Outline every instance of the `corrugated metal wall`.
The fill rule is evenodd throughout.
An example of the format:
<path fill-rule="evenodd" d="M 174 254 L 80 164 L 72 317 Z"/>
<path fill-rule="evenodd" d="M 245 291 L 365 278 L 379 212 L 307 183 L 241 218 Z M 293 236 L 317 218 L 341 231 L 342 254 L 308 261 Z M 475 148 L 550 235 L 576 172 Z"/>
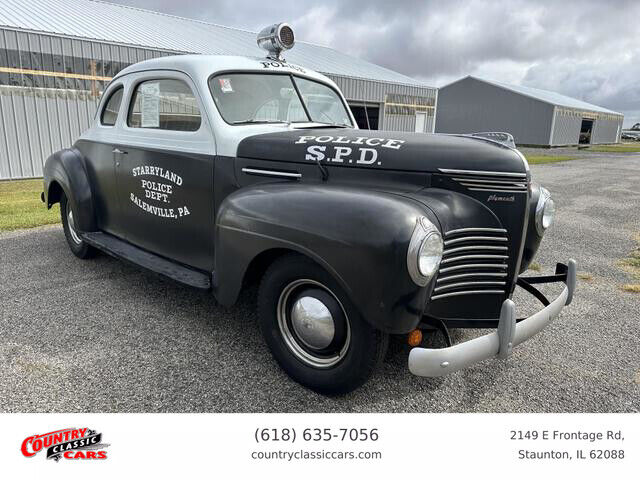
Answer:
<path fill-rule="evenodd" d="M 436 132 L 447 133 L 467 133 L 493 131 L 507 132 L 513 135 L 517 144 L 526 145 L 549 145 L 553 112 L 553 106 L 493 85 L 469 77 L 439 89 L 437 107 Z"/>
<path fill-rule="evenodd" d="M 556 107 L 553 136 L 552 137 L 552 146 L 570 145 L 574 145 L 578 144 L 581 128 L 583 118 L 593 119 L 594 123 L 591 138 L 591 144 L 616 143 L 621 139 L 619 138 L 623 120 L 623 116 L 596 112 L 583 111 L 579 110 L 560 107 Z"/>
<path fill-rule="evenodd" d="M 578 143 L 582 120 L 582 116 L 572 113 L 568 110 L 557 108 L 555 115 L 554 126 L 551 144 L 555 146 L 566 145 L 573 145 Z"/>
<path fill-rule="evenodd" d="M 622 122 L 623 121 L 622 117 L 602 116 L 596 120 L 591 142 L 592 144 L 603 143 L 614 143 L 620 141 L 619 137 L 621 132 Z"/>
<path fill-rule="evenodd" d="M 339 87 L 348 101 L 361 102 L 368 102 L 380 104 L 380 118 L 379 129 L 391 131 L 407 131 L 411 132 L 415 131 L 416 119 L 415 104 L 417 103 L 427 115 L 426 132 L 434 132 L 435 125 L 434 121 L 438 89 L 429 87 L 421 87 L 409 85 L 391 84 L 383 82 L 361 79 L 341 77 L 333 75 L 328 75 Z M 411 99 L 402 103 L 403 108 L 397 109 L 388 109 L 388 105 L 398 103 L 392 101 L 394 96 L 402 96 Z"/>
<path fill-rule="evenodd" d="M 51 153 L 71 145 L 84 129 L 88 127 L 96 109 L 97 98 L 86 91 L 64 90 L 0 86 L 0 110 L 2 110 L 0 129 L 0 179 L 37 177 L 42 176 L 43 162 Z"/>
<path fill-rule="evenodd" d="M 0 29 L 0 179 L 28 178 L 42 176 L 42 167 L 47 157 L 57 150 L 70 146 L 92 121 L 100 94 L 109 78 L 131 63 L 169 54 L 148 49 L 112 45 L 96 42 Z M 17 68 L 21 71 L 34 71 L 42 74 L 16 73 Z"/>

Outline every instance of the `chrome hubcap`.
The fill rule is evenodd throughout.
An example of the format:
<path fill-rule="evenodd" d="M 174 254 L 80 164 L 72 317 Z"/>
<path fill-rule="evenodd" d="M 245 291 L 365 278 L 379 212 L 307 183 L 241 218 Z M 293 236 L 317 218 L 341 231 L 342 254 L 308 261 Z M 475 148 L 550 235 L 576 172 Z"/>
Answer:
<path fill-rule="evenodd" d="M 80 244 L 82 241 L 76 231 L 73 216 L 73 214 L 69 206 L 67 206 L 67 216 L 69 232 L 71 236 L 73 241 L 77 244 Z"/>
<path fill-rule="evenodd" d="M 333 318 L 329 310 L 325 304 L 317 298 L 305 296 L 299 299 L 294 303 L 291 314 L 291 321 L 294 331 L 302 342 L 309 347 L 313 349 L 323 349 L 329 346 L 334 338 L 335 332 L 335 327 Z"/>
<path fill-rule="evenodd" d="M 351 336 L 349 321 L 342 305 L 335 295 L 327 288 L 316 280 L 302 279 L 292 282 L 283 289 L 278 302 L 277 311 L 278 326 L 284 342 L 290 351 L 300 360 L 308 365 L 318 368 L 328 368 L 334 366 L 342 360 L 348 351 Z"/>

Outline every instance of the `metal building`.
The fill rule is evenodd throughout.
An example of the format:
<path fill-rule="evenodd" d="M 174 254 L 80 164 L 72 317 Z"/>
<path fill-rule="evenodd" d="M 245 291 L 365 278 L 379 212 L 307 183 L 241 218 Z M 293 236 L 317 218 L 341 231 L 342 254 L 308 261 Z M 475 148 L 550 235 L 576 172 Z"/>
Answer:
<path fill-rule="evenodd" d="M 580 143 L 602 144 L 619 142 L 623 120 L 623 114 L 552 92 L 533 88 L 506 84 L 468 76 L 439 89 L 437 111 L 436 132 L 449 133 L 467 133 L 493 131 L 500 131 L 512 134 L 517 145 L 554 146 L 576 145 Z"/>
<path fill-rule="evenodd" d="M 161 56 L 189 53 L 234 55 L 264 57 L 264 51 L 256 47 L 256 33 L 94 0 L 0 0 L 0 179 L 42 177 L 42 164 L 51 153 L 72 144 L 93 118 L 101 92 L 113 76 L 132 63 Z M 296 46 L 284 56 L 288 61 L 325 74 L 337 83 L 344 93 L 361 128 L 388 130 L 433 132 L 437 90 L 409 77 L 326 47 L 304 42 L 296 42 Z"/>

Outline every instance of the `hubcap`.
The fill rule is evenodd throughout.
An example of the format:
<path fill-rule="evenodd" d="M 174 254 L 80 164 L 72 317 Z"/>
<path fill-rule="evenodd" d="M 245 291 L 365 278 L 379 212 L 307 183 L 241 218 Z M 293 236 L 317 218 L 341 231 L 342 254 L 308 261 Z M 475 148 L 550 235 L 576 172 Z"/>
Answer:
<path fill-rule="evenodd" d="M 67 216 L 69 232 L 71 236 L 73 241 L 77 244 L 80 244 L 82 241 L 78 235 L 75 229 L 75 227 L 72 210 L 68 205 L 67 208 Z"/>
<path fill-rule="evenodd" d="M 291 352 L 300 360 L 308 365 L 318 368 L 328 368 L 334 366 L 342 360 L 348 351 L 351 336 L 349 321 L 342 305 L 335 295 L 326 287 L 317 281 L 308 279 L 302 279 L 292 282 L 283 289 L 278 302 L 277 311 L 278 326 L 285 344 Z"/>
<path fill-rule="evenodd" d="M 319 350 L 328 347 L 334 338 L 335 332 L 335 327 L 333 318 L 327 306 L 320 300 L 313 297 L 306 296 L 299 299 L 294 303 L 291 314 L 291 321 L 294 331 L 302 342 L 310 348 Z"/>

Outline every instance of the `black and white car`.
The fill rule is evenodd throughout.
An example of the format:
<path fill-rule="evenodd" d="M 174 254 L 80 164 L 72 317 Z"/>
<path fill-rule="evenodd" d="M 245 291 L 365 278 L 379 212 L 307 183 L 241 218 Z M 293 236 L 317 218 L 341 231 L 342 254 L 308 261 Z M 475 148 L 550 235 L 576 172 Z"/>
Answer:
<path fill-rule="evenodd" d="M 412 346 L 408 359 L 409 371 L 422 376 L 439 376 L 492 357 L 507 357 L 515 346 L 542 330 L 571 301 L 575 284 L 575 263 L 558 264 L 555 276 L 523 277 L 553 219 L 555 207 L 548 191 L 533 182 L 523 154 L 495 133 L 476 136 L 438 135 L 359 130 L 342 94 L 329 78 L 280 59 L 280 50 L 293 46 L 293 31 L 281 23 L 263 31 L 258 42 L 270 50 L 268 59 L 222 56 L 174 56 L 145 61 L 122 70 L 106 87 L 93 126 L 71 147 L 55 153 L 46 161 L 43 200 L 48 207 L 60 202 L 64 230 L 70 249 L 78 258 L 89 258 L 100 250 L 196 288 L 210 290 L 221 305 L 233 305 L 244 285 L 259 280 L 258 310 L 261 331 L 276 360 L 289 375 L 302 384 L 325 393 L 345 393 L 364 383 L 384 356 L 389 335 L 405 335 Z M 423 329 L 440 329 L 448 341 L 448 328 L 495 328 L 493 332 L 470 341 L 440 349 L 420 347 Z M 511 296 L 518 285 L 540 298 L 545 307 L 531 317 L 517 320 Z M 544 282 L 563 282 L 567 285 L 557 298 L 550 302 L 532 286 Z"/>

